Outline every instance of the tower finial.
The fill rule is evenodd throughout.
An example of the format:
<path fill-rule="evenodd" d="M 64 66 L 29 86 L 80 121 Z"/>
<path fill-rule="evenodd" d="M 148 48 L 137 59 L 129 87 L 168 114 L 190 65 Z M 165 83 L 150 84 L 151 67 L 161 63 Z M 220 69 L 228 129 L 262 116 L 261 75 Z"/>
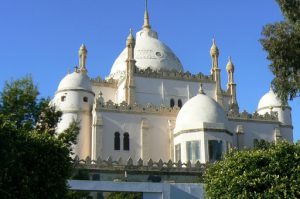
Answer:
<path fill-rule="evenodd" d="M 80 47 L 79 52 L 79 71 L 85 74 L 87 73 L 86 65 L 87 53 L 88 52 L 85 45 L 83 43 Z"/>
<path fill-rule="evenodd" d="M 200 83 L 198 93 L 201 94 L 205 94 L 205 92 L 204 92 L 202 83 Z"/>
<path fill-rule="evenodd" d="M 148 6 L 148 0 L 145 0 L 145 9 L 144 18 L 144 22 L 143 29 L 151 29 L 151 27 L 149 21 Z"/>

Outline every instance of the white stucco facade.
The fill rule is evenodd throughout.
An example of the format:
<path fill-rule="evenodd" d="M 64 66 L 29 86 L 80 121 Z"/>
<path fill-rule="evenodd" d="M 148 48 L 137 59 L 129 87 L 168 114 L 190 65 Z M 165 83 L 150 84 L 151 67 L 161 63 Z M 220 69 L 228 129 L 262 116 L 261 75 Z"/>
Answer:
<path fill-rule="evenodd" d="M 279 139 L 284 139 L 293 142 L 293 129 L 291 115 L 291 108 L 286 104 L 282 104 L 273 91 L 269 91 L 260 101 L 256 113 L 239 112 L 236 88 L 234 80 L 234 66 L 230 58 L 226 68 L 228 77 L 228 86 L 225 91 L 221 86 L 221 71 L 218 65 L 219 50 L 214 40 L 210 52 L 212 63 L 210 74 L 206 75 L 184 72 L 184 68 L 176 54 L 158 38 L 158 34 L 151 28 L 147 11 L 146 10 L 143 29 L 136 33 L 136 39 L 130 34 L 126 41 L 126 46 L 117 59 L 113 63 L 110 74 L 104 80 L 100 78 L 92 79 L 87 74 L 87 69 L 85 65 L 87 54 L 85 46 L 81 47 L 79 51 L 80 62 L 79 67 L 73 73 L 66 75 L 60 83 L 51 103 L 64 113 L 57 129 L 59 133 L 66 129 L 73 120 L 77 121 L 80 126 L 80 133 L 78 137 L 78 143 L 74 148 L 75 155 L 82 159 L 89 156 L 93 159 L 110 157 L 115 160 L 121 159 L 126 160 L 131 157 L 135 161 L 140 159 L 157 161 L 161 158 L 164 162 L 169 160 L 194 163 L 198 162 L 205 163 L 219 159 L 222 154 L 232 147 L 242 148 L 247 147 L 251 148 L 256 141 L 263 140 L 275 142 Z"/>

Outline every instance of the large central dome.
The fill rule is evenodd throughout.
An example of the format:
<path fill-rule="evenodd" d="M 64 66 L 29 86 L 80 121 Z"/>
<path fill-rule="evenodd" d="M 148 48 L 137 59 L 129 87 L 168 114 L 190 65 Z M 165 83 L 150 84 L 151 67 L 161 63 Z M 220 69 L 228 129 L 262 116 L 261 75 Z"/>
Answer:
<path fill-rule="evenodd" d="M 146 9 L 145 13 L 144 24 L 143 29 L 136 34 L 136 44 L 134 50 L 134 55 L 136 62 L 136 66 L 140 69 L 146 69 L 149 67 L 155 71 L 164 70 L 168 70 L 183 71 L 183 68 L 181 62 L 171 49 L 161 41 L 159 40 L 156 31 L 151 30 L 149 23 L 148 13 Z M 117 79 L 124 75 L 126 71 L 127 48 L 126 47 L 115 61 L 112 67 L 109 77 Z"/>

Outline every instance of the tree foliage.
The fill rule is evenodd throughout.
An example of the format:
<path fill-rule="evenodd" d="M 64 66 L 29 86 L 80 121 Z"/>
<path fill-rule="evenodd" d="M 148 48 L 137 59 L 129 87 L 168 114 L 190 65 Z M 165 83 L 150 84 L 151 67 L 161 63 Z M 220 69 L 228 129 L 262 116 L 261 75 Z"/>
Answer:
<path fill-rule="evenodd" d="M 205 175 L 206 193 L 209 198 L 300 198 L 300 143 L 292 144 L 283 141 L 277 144 L 271 144 L 268 146 L 264 144 L 257 148 L 258 149 L 240 151 L 234 150 L 225 155 L 224 159 L 210 166 L 206 171 Z"/>
<path fill-rule="evenodd" d="M 141 199 L 142 197 L 142 193 L 125 192 L 124 192 L 113 192 L 109 194 L 107 198 L 110 199 L 126 199 L 124 198 L 129 199 Z"/>
<path fill-rule="evenodd" d="M 292 99 L 299 95 L 300 89 L 300 0 L 276 0 L 280 7 L 283 13 L 284 17 L 284 21 L 278 22 L 264 26 L 262 33 L 263 37 L 260 41 L 264 49 L 268 54 L 267 58 L 271 61 L 270 68 L 275 77 L 272 82 L 273 89 L 285 103 L 288 99 Z"/>
<path fill-rule="evenodd" d="M 71 146 L 76 143 L 76 138 L 79 131 L 78 126 L 74 123 L 64 132 L 60 135 L 56 135 L 55 130 L 57 124 L 60 119 L 61 112 L 55 110 L 55 107 L 49 107 L 49 99 L 38 98 L 38 91 L 30 76 L 28 76 L 22 79 L 5 83 L 3 91 L 0 95 L 0 198 L 52 198 L 66 198 L 66 194 L 68 190 L 67 181 L 71 176 L 73 169 L 72 159 L 70 158 Z"/>

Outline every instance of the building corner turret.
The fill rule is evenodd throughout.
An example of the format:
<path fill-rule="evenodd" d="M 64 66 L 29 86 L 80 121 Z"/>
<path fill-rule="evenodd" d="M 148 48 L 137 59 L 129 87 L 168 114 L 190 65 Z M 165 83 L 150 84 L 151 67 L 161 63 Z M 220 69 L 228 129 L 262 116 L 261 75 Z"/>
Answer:
<path fill-rule="evenodd" d="M 215 39 L 213 39 L 213 43 L 210 50 L 210 54 L 212 59 L 212 64 L 211 73 L 213 77 L 213 79 L 216 83 L 215 92 L 215 100 L 223 107 L 224 107 L 223 102 L 223 98 L 221 86 L 221 78 L 220 76 L 221 70 L 218 65 L 219 50 L 217 46 L 216 45 Z"/>
<path fill-rule="evenodd" d="M 233 65 L 231 57 L 228 58 L 228 64 L 227 62 L 226 68 L 228 75 L 227 92 L 230 94 L 231 98 L 230 107 L 230 111 L 234 113 L 239 113 L 239 108 L 236 96 L 236 83 L 234 81 L 234 65 Z"/>
<path fill-rule="evenodd" d="M 135 66 L 136 60 L 135 62 L 134 55 L 135 39 L 132 32 L 132 29 L 130 29 L 130 33 L 126 40 L 127 54 L 126 64 L 127 64 L 126 72 L 125 95 L 125 99 L 128 105 L 133 105 L 135 102 L 135 85 L 134 76 Z"/>

